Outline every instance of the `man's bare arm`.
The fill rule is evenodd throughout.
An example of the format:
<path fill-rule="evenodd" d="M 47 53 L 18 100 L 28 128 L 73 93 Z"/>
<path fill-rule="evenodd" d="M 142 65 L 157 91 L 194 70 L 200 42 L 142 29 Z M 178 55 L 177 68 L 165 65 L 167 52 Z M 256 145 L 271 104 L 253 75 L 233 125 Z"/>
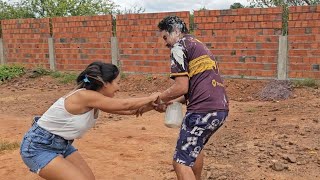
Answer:
<path fill-rule="evenodd" d="M 188 76 L 179 76 L 175 78 L 175 82 L 171 87 L 166 90 L 159 96 L 162 102 L 168 102 L 175 99 L 180 97 L 186 94 L 187 94 L 189 86 L 189 80 Z"/>

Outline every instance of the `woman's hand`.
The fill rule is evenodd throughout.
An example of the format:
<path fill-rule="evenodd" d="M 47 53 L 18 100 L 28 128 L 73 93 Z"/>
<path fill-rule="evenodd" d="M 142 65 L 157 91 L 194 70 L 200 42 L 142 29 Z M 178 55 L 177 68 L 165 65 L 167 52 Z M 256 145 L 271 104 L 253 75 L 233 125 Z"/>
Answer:
<path fill-rule="evenodd" d="M 152 104 L 155 104 L 158 99 L 159 101 L 159 97 L 161 93 L 159 92 L 154 92 L 156 93 L 152 93 L 149 97 L 150 97 L 152 101 L 151 100 Z"/>

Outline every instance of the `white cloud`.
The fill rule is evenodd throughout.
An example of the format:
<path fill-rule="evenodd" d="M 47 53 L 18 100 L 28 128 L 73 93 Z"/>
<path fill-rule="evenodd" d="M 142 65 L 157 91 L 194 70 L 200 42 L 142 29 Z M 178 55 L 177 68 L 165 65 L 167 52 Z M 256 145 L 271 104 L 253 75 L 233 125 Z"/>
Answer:
<path fill-rule="evenodd" d="M 214 0 L 216 1 L 208 0 L 129 0 L 131 1 L 125 0 L 116 0 L 115 3 L 121 6 L 121 10 L 125 8 L 129 9 L 135 6 L 145 8 L 145 12 L 148 13 L 156 12 L 177 11 L 189 11 L 198 10 L 203 7 L 207 9 L 214 10 L 225 9 L 229 9 L 230 5 L 231 5 L 236 2 L 238 2 L 242 4 L 243 5 L 249 5 L 248 0 Z"/>

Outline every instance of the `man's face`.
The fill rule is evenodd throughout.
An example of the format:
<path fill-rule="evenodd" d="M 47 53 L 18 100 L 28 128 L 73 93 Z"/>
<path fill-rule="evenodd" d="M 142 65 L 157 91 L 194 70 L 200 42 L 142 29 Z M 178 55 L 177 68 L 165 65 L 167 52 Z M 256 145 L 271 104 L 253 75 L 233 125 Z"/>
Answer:
<path fill-rule="evenodd" d="M 180 33 L 178 33 L 175 31 L 174 31 L 170 33 L 164 30 L 162 31 L 161 32 L 161 36 L 166 43 L 166 46 L 169 48 L 173 47 L 173 46 L 179 39 L 179 37 Z"/>

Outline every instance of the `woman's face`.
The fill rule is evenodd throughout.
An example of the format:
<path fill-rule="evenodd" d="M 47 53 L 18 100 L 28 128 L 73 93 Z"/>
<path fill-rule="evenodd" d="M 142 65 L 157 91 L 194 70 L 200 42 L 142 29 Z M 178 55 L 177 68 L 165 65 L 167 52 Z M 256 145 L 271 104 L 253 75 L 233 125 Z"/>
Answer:
<path fill-rule="evenodd" d="M 119 84 L 120 78 L 119 74 L 111 83 L 105 83 L 103 88 L 102 89 L 101 93 L 106 96 L 109 97 L 114 97 L 116 92 L 117 92 L 121 89 L 120 88 Z"/>

